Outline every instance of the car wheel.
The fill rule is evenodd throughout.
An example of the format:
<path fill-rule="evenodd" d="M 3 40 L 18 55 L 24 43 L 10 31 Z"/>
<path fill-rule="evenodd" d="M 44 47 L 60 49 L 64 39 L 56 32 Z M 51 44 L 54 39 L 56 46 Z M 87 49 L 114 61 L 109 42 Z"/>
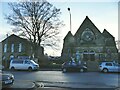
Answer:
<path fill-rule="evenodd" d="M 84 72 L 84 69 L 80 69 L 80 72 Z"/>
<path fill-rule="evenodd" d="M 30 67 L 29 66 L 28 71 L 32 71 L 32 67 Z"/>
<path fill-rule="evenodd" d="M 62 71 L 64 72 L 67 72 L 67 69 L 65 68 L 64 67 Z"/>
<path fill-rule="evenodd" d="M 14 71 L 16 69 L 13 67 L 11 67 L 11 70 Z"/>
<path fill-rule="evenodd" d="M 109 72 L 108 71 L 108 69 L 104 68 L 103 71 L 105 73 Z"/>

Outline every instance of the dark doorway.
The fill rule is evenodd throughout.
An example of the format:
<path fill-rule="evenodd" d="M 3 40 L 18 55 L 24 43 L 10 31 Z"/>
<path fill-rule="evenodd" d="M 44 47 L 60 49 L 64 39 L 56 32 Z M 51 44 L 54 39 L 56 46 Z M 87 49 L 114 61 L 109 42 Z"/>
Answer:
<path fill-rule="evenodd" d="M 83 59 L 84 61 L 88 61 L 89 60 L 88 56 L 89 58 L 89 54 L 83 54 Z"/>
<path fill-rule="evenodd" d="M 89 54 L 90 56 L 90 61 L 95 61 L 95 54 Z"/>
<path fill-rule="evenodd" d="M 87 60 L 91 61 L 95 61 L 95 54 L 93 53 L 84 53 L 83 56 L 83 60 L 85 61 L 89 61 Z"/>

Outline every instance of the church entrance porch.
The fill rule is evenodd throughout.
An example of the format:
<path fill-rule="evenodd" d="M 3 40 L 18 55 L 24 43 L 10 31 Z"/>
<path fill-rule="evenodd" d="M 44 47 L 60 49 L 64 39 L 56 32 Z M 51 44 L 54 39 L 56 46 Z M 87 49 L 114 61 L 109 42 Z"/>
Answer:
<path fill-rule="evenodd" d="M 83 55 L 83 61 L 85 61 L 87 65 L 88 69 L 88 71 L 98 71 L 99 62 L 95 60 L 95 52 L 93 51 L 89 52 L 84 52 Z"/>
<path fill-rule="evenodd" d="M 93 52 L 87 52 L 83 53 L 83 61 L 95 61 L 95 53 Z"/>

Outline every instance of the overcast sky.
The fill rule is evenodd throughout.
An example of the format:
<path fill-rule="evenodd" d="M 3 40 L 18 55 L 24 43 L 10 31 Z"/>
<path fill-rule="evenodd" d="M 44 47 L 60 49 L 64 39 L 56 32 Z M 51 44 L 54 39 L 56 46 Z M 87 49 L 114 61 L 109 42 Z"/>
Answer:
<path fill-rule="evenodd" d="M 61 20 L 63 20 L 65 25 L 65 26 L 61 28 L 61 36 L 60 34 L 61 41 L 60 46 L 60 50 L 58 51 L 57 52 L 49 48 L 45 49 L 45 52 L 52 55 L 60 55 L 63 43 L 63 39 L 70 29 L 69 21 L 69 13 L 67 9 L 69 7 L 71 12 L 72 28 L 72 34 L 74 35 L 77 30 L 78 29 L 85 18 L 87 15 L 95 25 L 100 31 L 101 32 L 103 32 L 104 29 L 108 30 L 115 38 L 115 40 L 118 40 L 118 0 L 106 0 L 104 3 L 104 0 L 98 0 L 97 2 L 94 0 L 63 0 L 65 1 L 59 0 L 47 0 L 51 3 L 56 7 L 61 9 L 62 14 L 61 15 Z M 0 1 L 0 9 L 1 13 L 0 14 L 0 40 L 1 42 L 4 38 L 5 39 L 7 33 L 10 34 L 12 34 L 12 27 L 7 24 L 5 19 L 4 18 L 4 14 L 10 13 L 11 11 L 9 9 L 7 3 L 11 0 L 3 0 L 5 1 Z"/>

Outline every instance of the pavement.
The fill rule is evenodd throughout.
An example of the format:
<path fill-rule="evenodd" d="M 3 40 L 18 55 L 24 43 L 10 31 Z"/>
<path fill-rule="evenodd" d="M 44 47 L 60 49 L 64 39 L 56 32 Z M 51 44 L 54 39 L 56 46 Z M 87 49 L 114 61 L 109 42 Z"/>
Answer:
<path fill-rule="evenodd" d="M 57 81 L 59 82 L 46 82 L 40 83 L 42 82 L 35 82 L 41 87 L 53 87 L 66 88 L 117 88 L 117 86 L 110 86 L 102 84 L 96 85 L 98 84 L 92 83 L 79 83 L 65 82 L 61 82 Z"/>
<path fill-rule="evenodd" d="M 112 87 L 110 87 L 103 85 L 98 86 L 90 84 L 78 84 L 80 83 L 76 84 L 78 83 L 72 84 L 74 83 L 60 82 L 54 82 L 56 83 L 52 82 L 51 83 L 49 82 L 40 83 L 42 82 L 36 82 L 36 85 L 39 86 L 37 89 L 34 90 L 120 90 L 120 88 L 118 87 L 110 86 Z"/>
<path fill-rule="evenodd" d="M 97 90 L 120 90 L 120 88 L 118 88 L 114 86 L 110 86 L 102 85 L 102 84 L 98 86 L 94 85 L 95 84 L 91 84 L 83 83 L 84 84 L 76 83 L 62 82 L 57 81 L 59 82 L 43 82 L 45 81 L 41 82 L 43 81 L 37 82 L 39 81 L 35 82 L 27 80 L 16 80 L 12 86 L 13 87 L 11 87 L 7 89 L 1 89 L 4 90 L 96 90 L 97 87 Z"/>
<path fill-rule="evenodd" d="M 3 90 L 33 90 L 36 86 L 34 82 L 30 81 L 21 80 L 17 80 L 13 82 L 15 83 L 10 87 L 2 89 Z"/>
<path fill-rule="evenodd" d="M 63 82 L 58 82 L 60 81 L 56 82 L 51 82 L 47 81 L 49 82 L 43 81 L 38 81 L 36 82 L 28 80 L 15 80 L 15 81 L 12 87 L 6 90 L 17 90 L 15 89 L 24 90 L 42 90 L 40 89 L 45 90 L 43 89 L 47 90 L 45 89 L 52 90 L 65 90 L 63 89 L 67 90 L 71 90 L 69 89 L 74 90 L 72 89 L 76 90 L 77 89 L 82 90 L 78 88 L 89 88 L 87 89 L 92 88 L 105 88 L 105 90 L 108 88 L 110 88 L 107 90 L 112 90 L 114 87 L 114 90 L 120 90 L 120 86 L 118 89 L 116 86 L 112 86 L 104 85 L 100 83 L 99 86 L 96 86 L 95 83 L 77 83 Z M 48 69 L 41 69 L 41 71 L 44 70 L 45 71 L 46 70 L 47 72 Z M 56 69 L 59 70 L 61 69 Z"/>

